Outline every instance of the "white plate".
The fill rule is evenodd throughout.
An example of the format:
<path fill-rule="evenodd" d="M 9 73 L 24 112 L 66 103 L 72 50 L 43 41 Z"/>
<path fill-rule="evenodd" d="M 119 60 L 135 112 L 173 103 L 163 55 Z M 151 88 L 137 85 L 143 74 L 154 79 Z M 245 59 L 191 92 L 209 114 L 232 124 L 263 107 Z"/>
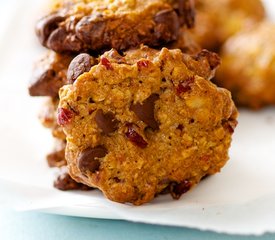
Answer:
<path fill-rule="evenodd" d="M 1 116 L 0 121 L 0 167 L 1 202 L 21 210 L 38 210 L 46 212 L 66 215 L 127 220 L 148 223 L 191 227 L 235 234 L 260 234 L 266 232 L 275 232 L 275 108 L 266 109 L 260 112 L 253 112 L 242 110 L 239 119 L 240 123 L 236 131 L 231 151 L 231 159 L 221 173 L 205 180 L 196 188 L 182 197 L 180 201 L 174 201 L 168 196 L 159 197 L 151 203 L 140 207 L 136 207 L 114 203 L 104 199 L 99 191 L 85 192 L 61 192 L 52 188 L 52 171 L 48 169 L 44 159 L 45 154 L 50 149 L 52 140 L 49 132 L 41 127 L 36 117 L 42 99 L 28 97 L 27 84 L 31 74 L 32 62 L 40 54 L 41 50 L 33 33 L 33 25 L 39 4 L 34 0 L 24 2 L 15 12 L 14 16 L 21 15 L 19 19 L 14 17 L 0 43 L 0 67 L 0 84 L 2 91 L 0 97 Z M 20 9 L 20 14 L 16 13 Z"/>

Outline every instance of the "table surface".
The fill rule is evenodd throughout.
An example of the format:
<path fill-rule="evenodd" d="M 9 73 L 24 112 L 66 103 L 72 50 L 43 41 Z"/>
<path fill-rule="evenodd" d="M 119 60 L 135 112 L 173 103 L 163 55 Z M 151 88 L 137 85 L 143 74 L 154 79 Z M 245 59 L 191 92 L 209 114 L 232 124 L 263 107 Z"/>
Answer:
<path fill-rule="evenodd" d="M 243 240 L 252 240 L 256 239 L 263 240 L 275 240 L 275 234 L 267 234 L 259 237 L 251 236 L 232 236 L 210 232 L 206 232 L 184 228 L 158 226 L 134 223 L 123 221 L 117 221 L 93 219 L 89 219 L 73 217 L 58 216 L 35 212 L 16 212 L 12 210 L 1 207 L 1 200 L 0 203 L 0 240 L 19 240 L 23 239 L 32 240 L 32 239 L 39 240 L 49 239 L 53 240 L 88 239 L 95 239 L 99 240 L 104 239 L 120 239 L 118 240 L 129 239 L 133 240 L 138 239 L 156 239 L 160 240 L 165 239 L 174 239 L 172 240 L 183 239 L 193 240 L 202 239 L 209 239 L 234 240 L 238 239 Z M 7 23 L 9 16 L 9 11 L 12 10 L 12 5 L 19 0 L 2 1 L 0 0 L 1 5 L 0 12 L 0 38 L 3 33 L 5 23 Z"/>
<path fill-rule="evenodd" d="M 155 239 L 162 240 L 167 239 L 171 239 L 175 240 L 180 239 L 197 240 L 201 239 L 208 240 L 252 240 L 256 239 L 263 240 L 275 240 L 275 234 L 267 234 L 259 237 L 253 236 L 232 236 L 210 232 L 206 232 L 183 228 L 168 227 L 140 224 L 123 221 L 118 221 L 91 219 L 72 217 L 58 216 L 33 212 L 26 212 L 22 213 L 0 208 L 0 239 L 3 240 L 52 240 L 69 240 L 82 239 L 80 240 L 93 239 L 101 240 L 103 239 L 124 240 L 149 239 L 147 240 Z"/>

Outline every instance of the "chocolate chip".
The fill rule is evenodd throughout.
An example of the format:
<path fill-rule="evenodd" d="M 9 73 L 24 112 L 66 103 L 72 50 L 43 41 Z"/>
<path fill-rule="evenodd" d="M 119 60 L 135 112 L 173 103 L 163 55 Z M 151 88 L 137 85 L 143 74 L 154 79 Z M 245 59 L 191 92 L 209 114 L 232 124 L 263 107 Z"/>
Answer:
<path fill-rule="evenodd" d="M 205 49 L 204 49 L 192 58 L 196 59 L 194 60 L 200 61 L 207 60 L 211 70 L 213 70 L 217 68 L 220 65 L 221 61 L 219 55 L 213 52 L 211 52 Z"/>
<path fill-rule="evenodd" d="M 98 146 L 94 148 L 89 148 L 85 150 L 79 155 L 78 160 L 78 167 L 82 173 L 86 174 L 87 171 L 89 171 L 92 173 L 93 173 L 99 170 L 100 164 L 99 158 L 102 158 L 106 156 L 108 152 L 107 153 L 107 149 L 103 146 Z"/>
<path fill-rule="evenodd" d="M 70 64 L 68 70 L 67 75 L 67 79 L 70 84 L 71 84 L 81 75 L 85 72 L 87 72 L 91 69 L 92 65 L 92 63 L 91 59 L 92 59 L 89 54 L 83 53 L 74 58 Z"/>
<path fill-rule="evenodd" d="M 90 16 L 86 16 L 84 17 L 77 23 L 76 28 L 76 36 L 80 39 L 85 43 L 92 46 L 92 49 L 96 49 L 100 47 L 104 38 L 105 31 L 106 25 L 106 21 L 105 19 L 101 19 L 97 16 L 92 15 Z"/>
<path fill-rule="evenodd" d="M 167 10 L 163 10 L 157 13 L 155 17 L 154 18 L 155 23 L 156 23 L 155 31 L 155 35 L 158 39 L 160 41 L 167 42 L 167 39 L 172 40 L 176 40 L 178 35 L 179 29 L 180 28 L 178 16 L 174 10 L 169 9 Z"/>
<path fill-rule="evenodd" d="M 68 173 L 64 173 L 57 177 L 57 178 L 54 182 L 54 187 L 58 189 L 64 191 L 75 190 L 79 190 L 86 191 L 94 189 L 83 184 L 77 182 L 73 179 L 72 179 Z"/>
<path fill-rule="evenodd" d="M 60 27 L 60 28 L 55 29 L 50 35 L 46 43 L 47 47 L 57 52 L 79 52 L 81 51 L 83 47 L 83 43 L 72 33 L 66 31 L 65 29 Z"/>
<path fill-rule="evenodd" d="M 118 122 L 115 118 L 114 114 L 110 113 L 112 112 L 104 113 L 103 110 L 99 109 L 96 113 L 95 118 L 95 120 L 99 128 L 106 134 L 108 134 L 114 132 L 118 127 Z"/>
<path fill-rule="evenodd" d="M 159 95 L 157 94 L 152 94 L 150 97 L 145 100 L 142 104 L 138 103 L 134 104 L 131 105 L 130 110 L 134 112 L 138 117 L 138 118 L 144 122 L 150 127 L 154 130 L 156 130 L 159 128 L 159 124 L 158 123 L 155 119 L 154 114 L 155 100 L 156 102 L 159 98 Z"/>
<path fill-rule="evenodd" d="M 182 18 L 183 16 L 183 23 L 189 28 L 190 28 L 194 27 L 195 21 L 195 11 L 194 0 L 179 0 L 179 6 L 178 8 L 179 14 Z"/>
<path fill-rule="evenodd" d="M 52 14 L 47 16 L 39 20 L 36 26 L 36 33 L 38 37 L 41 44 L 45 46 L 46 42 L 47 42 L 48 38 L 52 32 L 53 31 L 58 28 L 58 24 L 66 19 L 65 18 L 65 17 L 59 13 L 54 13 Z"/>
<path fill-rule="evenodd" d="M 52 69 L 48 69 L 43 72 L 38 72 L 38 71 L 34 73 L 34 76 L 31 83 L 29 87 L 29 94 L 32 96 L 49 96 L 56 97 L 59 89 L 60 88 L 58 80 L 56 78 L 56 72 Z"/>
<path fill-rule="evenodd" d="M 128 139 L 135 145 L 141 148 L 146 148 L 148 144 L 138 132 L 136 131 L 135 126 L 135 125 L 130 123 L 128 124 L 127 125 L 127 130 L 125 134 Z"/>
<path fill-rule="evenodd" d="M 170 186 L 170 192 L 172 196 L 174 199 L 178 199 L 184 194 L 190 190 L 192 186 L 191 182 L 187 180 L 185 180 L 180 183 L 171 183 Z"/>

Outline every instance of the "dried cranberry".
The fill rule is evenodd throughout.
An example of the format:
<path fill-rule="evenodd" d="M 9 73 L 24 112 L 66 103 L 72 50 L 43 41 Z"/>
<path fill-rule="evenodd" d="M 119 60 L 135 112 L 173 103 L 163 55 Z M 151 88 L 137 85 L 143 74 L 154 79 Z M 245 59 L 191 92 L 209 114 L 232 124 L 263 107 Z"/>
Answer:
<path fill-rule="evenodd" d="M 128 139 L 135 145 L 141 148 L 146 148 L 148 144 L 143 138 L 142 136 L 135 131 L 134 126 L 133 124 L 127 124 L 127 126 L 128 128 L 126 133 L 125 134 Z"/>
<path fill-rule="evenodd" d="M 102 57 L 101 60 L 101 64 L 105 66 L 107 70 L 112 70 L 113 68 L 110 62 L 106 57 Z"/>
<path fill-rule="evenodd" d="M 194 77 L 192 77 L 194 76 L 190 77 L 186 80 L 185 81 L 181 81 L 177 87 L 176 90 L 177 95 L 181 95 L 179 94 L 187 92 L 191 90 L 191 86 L 194 82 Z"/>
<path fill-rule="evenodd" d="M 170 186 L 170 192 L 171 194 L 174 199 L 178 199 L 184 194 L 190 190 L 192 186 L 191 182 L 187 180 L 185 180 L 180 183 L 172 183 Z"/>
<path fill-rule="evenodd" d="M 142 61 L 138 61 L 137 64 L 139 70 L 142 68 L 147 68 L 149 66 L 150 62 L 149 60 L 140 60 Z"/>
<path fill-rule="evenodd" d="M 69 123 L 73 117 L 74 114 L 73 113 L 71 110 L 63 108 L 58 108 L 57 119 L 57 123 L 61 126 L 63 126 Z"/>

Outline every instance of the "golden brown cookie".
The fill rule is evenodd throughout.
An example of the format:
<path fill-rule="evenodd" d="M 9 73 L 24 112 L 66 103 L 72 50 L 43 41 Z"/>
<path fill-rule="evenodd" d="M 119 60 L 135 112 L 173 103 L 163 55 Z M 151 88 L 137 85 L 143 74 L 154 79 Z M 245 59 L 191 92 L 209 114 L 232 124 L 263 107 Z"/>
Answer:
<path fill-rule="evenodd" d="M 114 50 L 105 53 L 99 59 L 99 63 L 81 75 L 70 85 L 64 86 L 60 92 L 60 102 L 58 110 L 58 122 L 62 126 L 67 137 L 66 157 L 70 175 L 77 181 L 93 187 L 99 188 L 107 198 L 121 203 L 128 202 L 138 205 L 151 201 L 156 195 L 168 189 L 174 198 L 178 199 L 181 195 L 189 190 L 205 176 L 219 172 L 228 159 L 228 151 L 231 141 L 231 136 L 237 123 L 237 112 L 230 94 L 227 90 L 217 87 L 208 80 L 212 74 L 204 78 L 198 75 L 207 71 L 196 72 L 195 63 L 207 62 L 205 51 L 196 59 L 184 54 L 179 50 L 169 50 L 164 48 L 159 51 L 144 47 L 139 49 L 128 51 L 121 55 Z"/>
<path fill-rule="evenodd" d="M 89 51 L 99 52 L 113 48 L 120 50 L 124 50 L 133 47 L 137 47 L 141 44 L 146 44 L 152 46 L 157 46 L 174 41 L 178 38 L 180 26 L 184 25 L 188 27 L 192 27 L 194 23 L 194 7 L 191 0 L 57 0 L 49 14 L 37 22 L 36 29 L 36 33 L 42 45 L 57 52 L 73 52 L 77 53 Z"/>
<path fill-rule="evenodd" d="M 67 79 L 67 72 L 70 64 L 72 60 L 76 56 L 73 54 L 59 54 L 52 51 L 48 51 L 35 63 L 34 68 L 32 79 L 29 85 L 29 94 L 32 96 L 49 96 L 54 98 L 58 98 L 58 91 L 62 86 L 70 83 Z M 178 40 L 167 45 L 168 48 L 173 49 L 181 49 L 184 53 L 194 54 L 199 53 L 201 49 L 197 43 L 193 39 L 190 33 L 186 31 L 182 28 L 179 33 L 179 37 Z M 97 63 L 95 58 L 84 53 L 78 57 L 79 59 L 77 63 L 78 65 L 78 69 L 71 67 L 75 70 L 70 72 L 70 74 L 74 74 L 74 76 L 68 76 L 69 79 L 75 79 L 78 77 L 77 72 L 82 72 L 86 69 L 90 69 L 93 65 Z M 88 58 L 91 60 L 88 61 L 84 58 Z"/>
<path fill-rule="evenodd" d="M 217 74 L 216 80 L 217 84 L 231 90 L 233 97 L 238 105 L 254 108 L 259 108 L 268 105 L 275 105 L 275 48 L 274 44 L 275 40 L 275 27 L 274 23 L 266 22 L 262 23 L 253 29 L 245 31 L 238 34 L 229 39 L 224 46 L 221 53 L 223 63 Z"/>

